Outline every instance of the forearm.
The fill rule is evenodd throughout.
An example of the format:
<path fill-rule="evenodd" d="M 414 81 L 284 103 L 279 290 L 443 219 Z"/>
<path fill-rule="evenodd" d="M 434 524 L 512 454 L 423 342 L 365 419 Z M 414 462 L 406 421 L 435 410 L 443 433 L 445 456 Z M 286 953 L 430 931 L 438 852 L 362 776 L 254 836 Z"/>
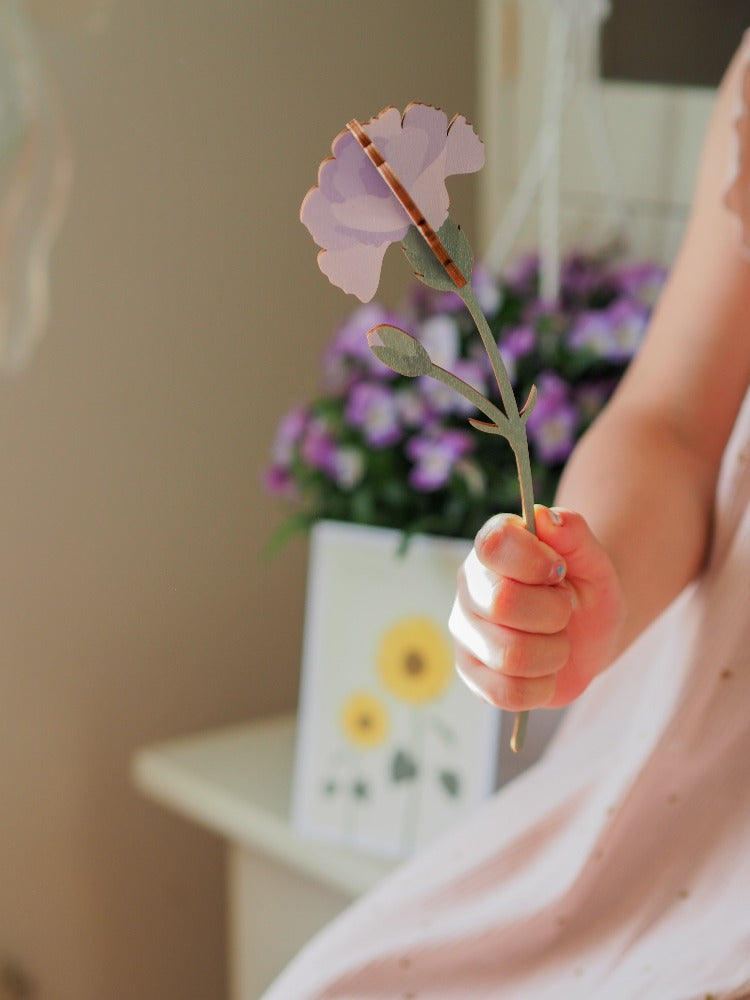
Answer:
<path fill-rule="evenodd" d="M 556 503 L 583 513 L 599 541 L 610 556 L 622 586 L 626 615 L 615 652 L 624 649 L 670 602 L 694 578 L 704 564 L 710 532 L 716 460 L 702 453 L 665 421 L 614 402 L 582 440 L 565 468 Z"/>

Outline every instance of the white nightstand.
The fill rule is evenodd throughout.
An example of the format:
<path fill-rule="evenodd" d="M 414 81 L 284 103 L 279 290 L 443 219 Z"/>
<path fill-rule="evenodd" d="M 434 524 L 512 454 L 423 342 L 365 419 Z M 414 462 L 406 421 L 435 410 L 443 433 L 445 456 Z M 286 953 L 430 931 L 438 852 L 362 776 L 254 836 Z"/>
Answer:
<path fill-rule="evenodd" d="M 137 752 L 133 760 L 133 778 L 139 790 L 228 840 L 230 986 L 232 1000 L 257 1000 L 267 985 L 311 935 L 394 867 L 393 863 L 304 841 L 292 830 L 288 817 L 293 768 L 295 717 L 283 716 L 147 747 Z"/>

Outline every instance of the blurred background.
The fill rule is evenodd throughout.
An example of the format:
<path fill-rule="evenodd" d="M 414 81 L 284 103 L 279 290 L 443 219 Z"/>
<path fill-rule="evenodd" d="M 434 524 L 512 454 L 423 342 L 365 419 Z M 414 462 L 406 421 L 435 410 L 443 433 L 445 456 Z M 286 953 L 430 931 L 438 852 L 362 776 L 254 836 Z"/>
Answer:
<path fill-rule="evenodd" d="M 282 413 L 317 390 L 320 350 L 353 303 L 319 275 L 314 244 L 298 220 L 299 206 L 336 134 L 353 115 L 365 120 L 383 106 L 419 98 L 476 117 L 475 4 L 424 0 L 379 3 L 207 0 L 36 0 L 22 6 L 39 63 L 60 104 L 74 166 L 66 210 L 51 257 L 48 325 L 25 368 L 0 377 L 0 961 L 5 963 L 0 998 L 28 994 L 58 1000 L 207 1000 L 226 996 L 223 845 L 135 793 L 128 766 L 134 748 L 148 742 L 293 708 L 296 701 L 303 612 L 306 543 L 297 540 L 270 562 L 260 553 L 282 514 L 260 486 L 275 426 Z M 452 189 L 456 219 L 472 227 L 475 191 L 461 177 Z M 387 265 L 387 296 L 397 298 L 407 275 L 398 254 Z"/>

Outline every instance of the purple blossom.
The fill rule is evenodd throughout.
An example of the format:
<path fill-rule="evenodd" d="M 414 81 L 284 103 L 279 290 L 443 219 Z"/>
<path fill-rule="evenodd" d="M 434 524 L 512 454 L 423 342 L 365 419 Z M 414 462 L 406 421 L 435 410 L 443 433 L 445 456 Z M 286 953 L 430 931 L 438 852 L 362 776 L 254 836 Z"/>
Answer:
<path fill-rule="evenodd" d="M 409 481 L 417 489 L 424 492 L 429 492 L 439 489 L 447 483 L 458 460 L 472 450 L 475 444 L 474 438 L 468 432 L 456 430 L 435 431 L 411 438 L 406 444 L 406 456 L 415 463 L 409 474 Z"/>
<path fill-rule="evenodd" d="M 631 359 L 640 345 L 646 328 L 647 316 L 644 309 L 624 299 L 619 299 L 605 310 L 585 312 L 580 315 L 568 339 L 569 347 L 575 350 L 587 349 L 605 360 L 616 362 L 625 362 Z"/>
<path fill-rule="evenodd" d="M 623 294 L 636 300 L 647 309 L 652 309 L 660 295 L 666 279 L 666 270 L 662 265 L 653 263 L 632 263 L 619 268 L 615 273 L 614 277 L 618 287 Z"/>
<path fill-rule="evenodd" d="M 342 489 L 352 490 L 360 483 L 364 475 L 365 463 L 364 456 L 361 450 L 357 448 L 344 446 L 336 449 L 333 454 L 331 466 L 333 478 Z"/>
<path fill-rule="evenodd" d="M 377 448 L 383 448 L 393 444 L 401 438 L 402 432 L 394 393 L 384 384 L 363 382 L 354 386 L 347 402 L 345 418 L 350 425 L 360 429 L 368 443 Z"/>
<path fill-rule="evenodd" d="M 559 325 L 561 317 L 558 303 L 541 299 L 536 299 L 528 303 L 524 311 L 523 318 L 524 325 L 530 325 L 534 326 L 540 323 L 545 323 Z"/>
<path fill-rule="evenodd" d="M 264 478 L 264 486 L 267 492 L 288 499 L 293 499 L 296 495 L 296 490 L 295 485 L 288 468 L 277 465 L 272 465 L 265 471 Z"/>
<path fill-rule="evenodd" d="M 420 390 L 418 381 L 414 381 L 404 387 L 394 390 L 394 398 L 397 414 L 402 425 L 409 428 L 419 427 L 427 420 L 431 412 L 427 401 Z"/>
<path fill-rule="evenodd" d="M 377 303 L 371 303 L 357 308 L 338 330 L 323 354 L 324 387 L 331 393 L 338 395 L 346 393 L 354 382 L 365 374 L 374 378 L 391 379 L 395 377 L 395 373 L 376 358 L 369 347 L 366 335 L 373 328 L 382 324 L 393 325 L 411 332 L 411 325 L 400 315 L 392 312 Z"/>
<path fill-rule="evenodd" d="M 442 368 L 449 370 L 459 356 L 460 342 L 460 333 L 457 323 L 452 317 L 444 315 L 437 315 L 426 320 L 421 326 L 418 332 L 418 338 L 426 350 L 433 363 Z"/>
<path fill-rule="evenodd" d="M 565 461 L 573 448 L 579 416 L 576 407 L 570 399 L 567 384 L 555 374 L 547 372 L 542 374 L 537 382 L 538 398 L 534 409 L 527 421 L 528 436 L 533 443 L 537 454 L 542 461 L 553 464 Z"/>
<path fill-rule="evenodd" d="M 647 311 L 641 306 L 626 299 L 618 299 L 607 309 L 607 314 L 612 325 L 614 336 L 614 348 L 609 356 L 609 360 L 627 362 L 635 355 L 641 345 L 646 330 L 648 317 Z"/>
<path fill-rule="evenodd" d="M 468 360 L 462 360 L 455 363 L 452 369 L 452 373 L 483 395 L 487 395 L 487 377 L 485 368 L 476 361 Z M 469 415 L 475 412 L 476 406 L 461 395 L 454 392 L 454 412 L 460 415 Z"/>
<path fill-rule="evenodd" d="M 295 447 L 301 439 L 309 419 L 308 411 L 304 408 L 300 407 L 294 409 L 285 415 L 278 424 L 272 448 L 272 455 L 273 463 L 281 468 L 288 468 L 292 460 Z"/>
<path fill-rule="evenodd" d="M 456 403 L 456 394 L 455 390 L 429 376 L 420 376 L 417 381 L 419 391 L 428 412 L 432 415 L 446 416 L 454 410 Z"/>
<path fill-rule="evenodd" d="M 533 327 L 527 324 L 509 330 L 502 336 L 499 344 L 501 351 L 510 357 L 518 359 L 527 355 L 533 350 L 537 342 L 537 335 Z"/>
<path fill-rule="evenodd" d="M 325 421 L 315 417 L 308 425 L 300 447 L 300 453 L 303 460 L 312 468 L 331 473 L 333 458 L 335 451 L 335 441 Z"/>
<path fill-rule="evenodd" d="M 579 308 L 595 294 L 611 296 L 616 290 L 614 281 L 608 272 L 603 270 L 602 262 L 594 256 L 576 253 L 566 257 L 562 264 L 560 274 L 560 297 L 570 307 Z"/>
<path fill-rule="evenodd" d="M 354 294 L 364 302 L 369 301 L 377 290 L 384 253 L 390 244 L 402 240 L 408 231 L 411 221 L 353 135 L 346 129 L 335 138 L 332 145 L 333 157 L 322 162 L 318 176 L 318 185 L 308 192 L 301 207 L 301 219 L 322 251 L 318 256 L 319 267 L 332 283 Z M 413 103 L 408 105 L 402 116 L 396 107 L 386 108 L 363 125 L 364 130 L 394 171 L 433 229 L 438 230 L 447 217 L 449 202 L 445 181 L 449 175 L 478 171 L 484 164 L 484 148 L 464 116 L 455 116 L 449 125 L 445 112 L 428 105 Z"/>
<path fill-rule="evenodd" d="M 537 339 L 536 333 L 532 326 L 527 324 L 519 327 L 513 328 L 503 335 L 498 345 L 500 354 L 509 376 L 511 383 L 515 383 L 517 374 L 517 361 L 530 353 L 536 345 Z"/>

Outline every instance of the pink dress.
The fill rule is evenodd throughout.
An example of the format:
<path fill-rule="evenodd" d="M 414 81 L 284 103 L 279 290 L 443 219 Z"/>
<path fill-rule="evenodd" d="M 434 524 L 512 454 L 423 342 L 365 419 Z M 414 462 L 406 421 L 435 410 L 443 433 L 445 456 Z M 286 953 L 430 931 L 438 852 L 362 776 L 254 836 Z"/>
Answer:
<path fill-rule="evenodd" d="M 465 823 L 408 863 L 351 908 L 307 946 L 266 995 L 265 1000 L 599 1000 L 732 1000 L 750 995 L 750 425 L 749 394 L 727 449 L 718 488 L 715 535 L 708 569 L 570 709 L 544 758 L 486 803 Z"/>
<path fill-rule="evenodd" d="M 481 806 L 469 820 L 407 864 L 350 909 L 306 947 L 265 996 L 265 1000 L 681 1000 L 739 1000 L 750 995 L 750 392 L 725 453 L 717 490 L 715 523 L 710 560 L 704 573 L 570 709 L 542 760 Z M 743 77 L 745 101 L 736 124 L 739 149 L 726 203 L 742 218 L 746 241 L 750 233 L 750 67 Z"/>

